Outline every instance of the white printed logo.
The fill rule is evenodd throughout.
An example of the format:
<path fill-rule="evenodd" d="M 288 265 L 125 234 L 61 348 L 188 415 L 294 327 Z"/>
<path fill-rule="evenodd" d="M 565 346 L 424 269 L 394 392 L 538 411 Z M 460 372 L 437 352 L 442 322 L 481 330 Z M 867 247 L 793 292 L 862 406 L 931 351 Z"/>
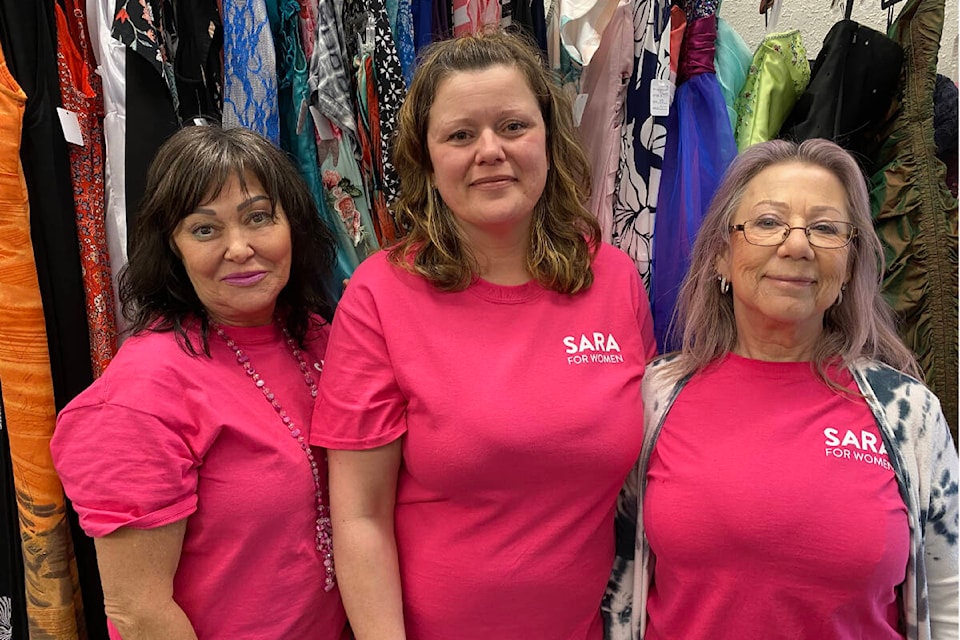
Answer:
<path fill-rule="evenodd" d="M 590 334 L 580 334 L 579 338 L 575 336 L 566 336 L 563 340 L 566 350 L 568 365 L 595 363 L 617 364 L 625 362 L 620 347 L 613 335 L 600 332 L 594 332 Z"/>
<path fill-rule="evenodd" d="M 856 431 L 852 430 L 846 430 L 841 438 L 841 430 L 827 427 L 823 432 L 825 437 L 825 455 L 829 457 L 854 460 L 879 466 L 886 469 L 891 469 L 886 448 L 873 432 L 865 430 Z"/>

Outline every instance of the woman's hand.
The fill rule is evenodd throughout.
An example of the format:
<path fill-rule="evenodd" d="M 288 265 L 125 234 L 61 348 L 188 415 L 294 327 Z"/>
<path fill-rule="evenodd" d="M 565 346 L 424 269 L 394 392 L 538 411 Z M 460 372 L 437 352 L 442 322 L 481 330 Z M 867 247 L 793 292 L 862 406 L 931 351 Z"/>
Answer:
<path fill-rule="evenodd" d="M 173 579 L 178 567 L 187 520 L 183 519 L 174 523 L 153 529 L 142 530 L 125 527 L 95 541 L 97 557 L 103 589 L 106 614 L 125 640 L 196 640 L 197 636 L 189 620 L 173 599 Z"/>

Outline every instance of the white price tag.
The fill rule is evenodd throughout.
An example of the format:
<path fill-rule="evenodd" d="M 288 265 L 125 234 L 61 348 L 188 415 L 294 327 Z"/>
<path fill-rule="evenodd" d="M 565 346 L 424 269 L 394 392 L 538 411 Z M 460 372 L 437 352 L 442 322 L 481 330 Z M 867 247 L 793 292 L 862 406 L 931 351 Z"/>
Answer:
<path fill-rule="evenodd" d="M 579 127 L 580 125 L 583 113 L 588 100 L 589 94 L 578 94 L 574 102 L 573 109 L 573 118 L 574 126 Z"/>
<path fill-rule="evenodd" d="M 673 83 L 669 80 L 657 79 L 651 80 L 650 101 L 650 112 L 652 116 L 668 116 L 673 98 L 675 88 Z"/>
<path fill-rule="evenodd" d="M 57 107 L 57 111 L 61 124 L 64 136 L 67 142 L 80 146 L 84 146 L 83 136 L 80 127 L 77 115 L 76 113 L 59 107 Z"/>

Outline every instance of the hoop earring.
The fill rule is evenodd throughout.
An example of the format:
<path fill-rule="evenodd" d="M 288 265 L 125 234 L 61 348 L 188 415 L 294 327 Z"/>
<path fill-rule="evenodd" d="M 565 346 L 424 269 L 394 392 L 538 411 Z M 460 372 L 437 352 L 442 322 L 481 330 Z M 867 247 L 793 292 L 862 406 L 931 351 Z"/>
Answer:
<path fill-rule="evenodd" d="M 730 290 L 730 284 L 724 276 L 720 275 L 718 277 L 721 294 L 727 294 Z"/>
<path fill-rule="evenodd" d="M 835 303 L 835 306 L 839 306 L 842 303 L 844 291 L 846 290 L 847 286 L 848 285 L 844 284 L 841 287 L 838 297 Z"/>

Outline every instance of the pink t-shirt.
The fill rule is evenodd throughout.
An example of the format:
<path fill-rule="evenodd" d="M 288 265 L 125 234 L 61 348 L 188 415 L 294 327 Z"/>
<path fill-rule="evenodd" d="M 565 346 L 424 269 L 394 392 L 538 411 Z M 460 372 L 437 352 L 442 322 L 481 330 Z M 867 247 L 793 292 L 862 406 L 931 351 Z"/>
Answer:
<path fill-rule="evenodd" d="M 367 449 L 404 437 L 395 520 L 407 635 L 410 640 L 601 639 L 600 605 L 614 556 L 613 514 L 616 496 L 639 451 L 642 437 L 640 384 L 646 361 L 655 351 L 649 307 L 633 263 L 619 251 L 605 244 L 594 261 L 595 284 L 587 291 L 570 297 L 546 290 L 534 282 L 512 287 L 478 281 L 462 292 L 442 292 L 421 278 L 389 265 L 383 253 L 368 258 L 353 276 L 337 311 L 313 431 L 313 444 L 340 449 Z"/>
<path fill-rule="evenodd" d="M 900 639 L 898 586 L 905 578 L 910 543 L 906 509 L 873 416 L 862 398 L 835 393 L 815 377 L 808 362 L 763 362 L 731 355 L 690 379 L 666 417 L 649 462 L 643 512 L 645 533 L 656 561 L 647 607 L 648 623 L 645 640 L 776 638 L 819 640 Z M 832 378 L 850 390 L 859 393 L 849 371 L 833 369 Z"/>
<path fill-rule="evenodd" d="M 324 567 L 315 546 L 315 488 L 307 458 L 261 392 L 257 390 L 224 342 L 213 333 L 209 339 L 212 357 L 192 357 L 179 348 L 172 333 L 148 333 L 128 339 L 103 376 L 62 410 L 51 445 L 55 466 L 89 536 L 102 537 L 124 526 L 147 530 L 188 518 L 180 561 L 174 580 L 174 597 L 193 625 L 200 640 L 255 638 L 339 639 L 346 622 L 338 591 L 324 592 Z M 249 355 L 250 361 L 303 432 L 310 429 L 313 401 L 280 330 L 272 326 L 247 328 L 227 327 L 227 334 Z M 328 332 L 326 327 L 312 337 L 303 358 L 311 366 L 323 357 Z M 318 455 L 324 492 L 327 488 L 324 455 Z M 114 628 L 110 638 L 120 638 Z"/>

